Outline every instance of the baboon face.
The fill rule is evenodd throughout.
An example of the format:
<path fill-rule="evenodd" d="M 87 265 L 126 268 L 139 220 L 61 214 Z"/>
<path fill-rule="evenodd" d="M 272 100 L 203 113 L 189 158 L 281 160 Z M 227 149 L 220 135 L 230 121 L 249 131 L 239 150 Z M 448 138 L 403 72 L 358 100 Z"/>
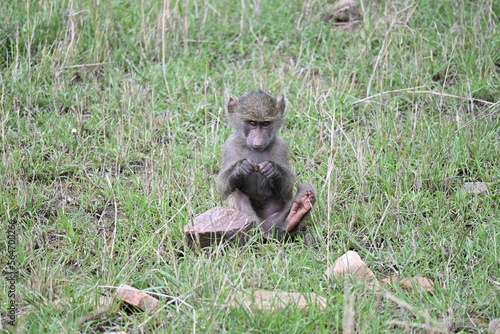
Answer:
<path fill-rule="evenodd" d="M 244 130 L 246 134 L 246 140 L 248 147 L 256 151 L 264 151 L 274 139 L 275 135 L 275 131 L 272 130 L 273 127 L 270 121 L 257 122 L 259 121 L 249 120 L 251 121 L 246 121 L 246 125 Z"/>
<path fill-rule="evenodd" d="M 236 134 L 246 139 L 247 146 L 256 151 L 265 151 L 274 140 L 277 132 L 284 122 L 285 101 L 284 98 L 278 100 L 272 96 L 260 90 L 251 92 L 237 99 L 230 98 L 228 105 L 228 116 L 229 122 L 235 130 Z"/>

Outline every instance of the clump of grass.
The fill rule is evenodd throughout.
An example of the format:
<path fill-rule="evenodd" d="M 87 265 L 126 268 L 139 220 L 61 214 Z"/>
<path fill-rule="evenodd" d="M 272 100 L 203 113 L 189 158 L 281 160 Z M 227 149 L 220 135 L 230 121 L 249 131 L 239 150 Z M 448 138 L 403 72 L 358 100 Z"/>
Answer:
<path fill-rule="evenodd" d="M 383 3 L 361 1 L 365 17 L 359 28 L 347 33 L 321 19 L 328 2 L 321 0 L 303 2 L 225 1 L 201 3 L 194 1 L 105 1 L 91 2 L 28 0 L 6 4 L 0 10 L 7 23 L 0 28 L 0 193 L 2 226 L 16 223 L 16 327 L 7 327 L 8 304 L 1 302 L 2 327 L 14 332 L 104 332 L 108 331 L 181 332 L 368 332 L 482 332 L 489 320 L 499 317 L 498 288 L 499 171 L 500 85 L 497 3 L 398 1 Z M 287 122 L 282 134 L 289 142 L 294 166 L 300 180 L 315 183 L 320 195 L 309 226 L 318 244 L 313 250 L 300 240 L 294 243 L 263 243 L 257 238 L 243 248 L 217 246 L 199 251 L 184 248 L 182 227 L 200 213 L 221 203 L 213 185 L 222 144 L 230 131 L 224 126 L 227 99 L 258 87 L 289 98 Z M 377 275 L 426 276 L 437 284 L 435 296 L 409 293 L 394 285 L 384 285 L 384 297 L 364 293 L 362 283 L 328 280 L 323 272 L 346 250 L 357 250 Z M 328 298 L 328 308 L 249 313 L 243 308 L 226 308 L 225 297 L 241 289 L 314 292 Z M 100 295 L 109 295 L 121 282 L 160 294 L 161 308 L 152 314 L 132 312 L 115 303 L 105 315 L 87 318 L 97 309 Z M 485 182 L 489 191 L 484 194 L 469 194 L 462 189 L 463 182 Z M 8 264 L 8 235 L 0 233 L 2 269 Z M 9 301 L 9 284 L 1 284 L 0 300 Z"/>

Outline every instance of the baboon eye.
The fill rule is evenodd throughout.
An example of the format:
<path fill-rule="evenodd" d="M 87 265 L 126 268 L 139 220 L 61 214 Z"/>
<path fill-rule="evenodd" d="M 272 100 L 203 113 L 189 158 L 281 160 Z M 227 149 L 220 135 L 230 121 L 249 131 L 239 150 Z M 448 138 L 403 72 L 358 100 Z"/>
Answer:
<path fill-rule="evenodd" d="M 257 122 L 255 121 L 249 121 L 248 124 L 253 127 L 257 125 Z"/>
<path fill-rule="evenodd" d="M 263 127 L 266 127 L 270 125 L 270 122 L 268 121 L 263 122 L 261 123 Z"/>

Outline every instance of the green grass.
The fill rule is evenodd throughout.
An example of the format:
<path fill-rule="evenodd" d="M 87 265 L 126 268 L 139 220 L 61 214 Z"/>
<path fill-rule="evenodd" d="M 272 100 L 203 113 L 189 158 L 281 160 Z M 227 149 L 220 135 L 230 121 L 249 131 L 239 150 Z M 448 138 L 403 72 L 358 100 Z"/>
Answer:
<path fill-rule="evenodd" d="M 344 32 L 323 19 L 327 1 L 171 1 L 133 0 L 71 1 L 26 0 L 2 2 L 0 36 L 0 225 L 16 224 L 16 326 L 8 326 L 8 234 L 0 233 L 1 266 L 0 291 L 2 330 L 20 333 L 97 333 L 122 330 L 128 333 L 268 333 L 338 333 L 349 329 L 346 320 L 353 320 L 356 333 L 408 332 L 483 333 L 489 320 L 500 317 L 499 289 L 500 189 L 500 54 L 499 1 L 362 1 L 365 21 L 353 32 Z M 262 243 L 258 237 L 242 248 L 223 246 L 198 251 L 184 248 L 183 228 L 194 216 L 221 203 L 214 185 L 222 144 L 231 131 L 225 125 L 225 106 L 229 97 L 261 88 L 288 99 L 287 123 L 281 133 L 290 144 L 293 165 L 301 182 L 313 182 L 319 191 L 309 228 L 319 244 L 309 249 L 302 240 L 292 243 Z M 405 291 L 395 284 L 385 284 L 383 298 L 364 291 L 361 283 L 326 278 L 325 269 L 347 250 L 356 250 L 379 278 L 391 275 L 428 277 L 437 284 L 434 296 Z M 225 299 L 240 289 L 318 293 L 328 299 L 328 308 L 249 313 L 243 307 L 227 308 Z M 115 302 L 110 311 L 85 322 L 84 317 L 98 308 L 99 298 L 123 283 L 160 294 L 161 308 L 152 314 L 130 312 Z M 487 194 L 468 194 L 461 189 L 464 182 L 483 181 L 490 187 Z"/>

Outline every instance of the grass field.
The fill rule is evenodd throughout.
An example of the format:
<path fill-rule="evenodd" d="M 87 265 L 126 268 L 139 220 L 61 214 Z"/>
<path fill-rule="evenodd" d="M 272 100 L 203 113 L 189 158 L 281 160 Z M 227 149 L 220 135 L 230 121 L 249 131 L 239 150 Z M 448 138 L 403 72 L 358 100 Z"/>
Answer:
<path fill-rule="evenodd" d="M 430 0 L 360 1 L 364 20 L 351 30 L 328 20 L 328 0 L 281 1 L 67 0 L 25 0 L 1 2 L 0 49 L 0 243 L 1 257 L 0 300 L 3 331 L 21 333 L 97 333 L 117 331 L 141 333 L 484 333 L 490 320 L 500 317 L 500 56 L 499 1 Z M 303 241 L 262 243 L 257 236 L 243 247 L 217 246 L 199 251 L 184 248 L 183 227 L 197 215 L 221 203 L 214 184 L 223 142 L 230 132 L 224 123 L 227 99 L 261 88 L 289 100 L 283 136 L 290 144 L 293 166 L 300 182 L 312 182 L 319 190 L 309 227 L 318 244 L 309 248 Z M 404 290 L 396 283 L 383 284 L 381 296 L 363 291 L 363 283 L 326 277 L 325 269 L 347 250 L 356 250 L 379 279 L 392 275 L 404 277 L 424 276 L 436 282 L 435 295 Z M 240 290 L 268 290 L 315 293 L 326 298 L 328 307 L 251 312 L 242 307 L 227 307 L 226 298 Z M 122 282 L 158 294 L 161 306 L 154 313 L 132 312 L 116 301 L 108 311 L 98 315 L 100 295 L 111 295 Z M 479 195 L 463 189 L 464 183 L 483 182 L 489 190 Z"/>

